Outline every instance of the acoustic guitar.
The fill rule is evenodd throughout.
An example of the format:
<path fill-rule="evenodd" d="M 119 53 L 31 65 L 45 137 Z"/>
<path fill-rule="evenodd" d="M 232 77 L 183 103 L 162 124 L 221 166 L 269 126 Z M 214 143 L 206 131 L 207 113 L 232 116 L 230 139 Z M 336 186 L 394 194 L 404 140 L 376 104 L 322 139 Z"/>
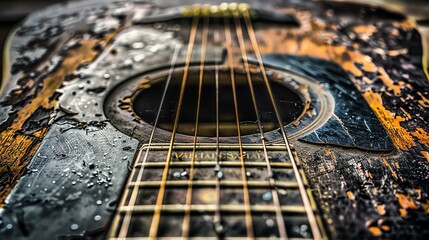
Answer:
<path fill-rule="evenodd" d="M 58 5 L 33 13 L 10 33 L 5 49 L 0 114 L 0 239 L 340 239 L 427 239 L 429 235 L 429 127 L 429 85 L 423 45 L 414 21 L 399 13 L 381 7 L 341 2 L 262 1 L 254 0 L 244 3 L 213 1 L 160 1 L 90 0 Z"/>

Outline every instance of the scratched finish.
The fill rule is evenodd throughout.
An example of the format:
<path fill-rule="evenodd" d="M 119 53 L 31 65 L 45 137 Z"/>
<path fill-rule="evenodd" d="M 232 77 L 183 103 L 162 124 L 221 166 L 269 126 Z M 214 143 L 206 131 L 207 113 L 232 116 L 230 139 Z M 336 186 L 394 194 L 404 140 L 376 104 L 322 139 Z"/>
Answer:
<path fill-rule="evenodd" d="M 90 126 L 81 129 L 69 124 L 56 124 L 52 125 L 35 156 L 27 166 L 27 173 L 19 182 L 8 199 L 0 215 L 4 226 L 10 225 L 14 227 L 9 231 L 3 231 L 1 235 L 2 239 L 22 238 L 39 239 L 49 239 L 53 236 L 62 239 L 70 239 L 75 237 L 100 238 L 108 228 L 111 213 L 114 209 L 123 185 L 138 143 L 136 140 L 122 134 L 108 124 L 101 126 Z M 41 216 L 50 221 L 40 221 Z M 82 222 L 82 217 L 88 219 Z"/>
<path fill-rule="evenodd" d="M 93 208 L 94 195 L 107 195 L 109 199 L 119 198 L 120 185 L 126 180 L 126 162 L 130 161 L 137 142 L 114 130 L 106 120 L 102 103 L 114 86 L 144 71 L 151 70 L 156 62 L 169 62 L 173 49 L 163 48 L 185 40 L 175 38 L 171 33 L 181 29 L 165 29 L 161 26 L 144 25 L 142 20 L 157 6 L 142 3 L 134 4 L 118 1 L 123 3 L 112 4 L 85 2 L 51 8 L 33 15 L 13 34 L 10 56 L 9 80 L 2 85 L 0 116 L 0 161 L 1 200 L 10 197 L 1 214 L 0 235 L 10 237 L 34 236 L 46 233 L 46 227 L 36 228 L 37 224 L 46 226 L 64 216 L 62 210 L 55 211 L 62 203 L 71 211 L 66 212 L 69 218 L 61 220 L 55 228 L 59 235 L 89 233 L 105 224 L 109 215 L 104 208 Z M 429 169 L 429 138 L 428 131 L 429 83 L 422 66 L 422 49 L 420 36 L 412 22 L 399 14 L 359 5 L 331 3 L 287 3 L 255 1 L 253 7 L 267 10 L 294 14 L 301 24 L 300 28 L 283 28 L 255 25 L 258 40 L 269 64 L 288 69 L 294 65 L 296 71 L 313 76 L 330 71 L 333 65 L 314 58 L 334 63 L 344 70 L 340 75 L 354 83 L 354 87 L 350 86 L 350 82 L 332 83 L 330 87 L 338 105 L 342 93 L 345 106 L 334 108 L 337 112 L 326 125 L 306 136 L 292 142 L 302 161 L 331 237 L 336 238 L 427 238 L 429 217 L 428 183 Z M 94 169 L 118 162 L 121 167 L 115 176 L 119 181 L 111 186 L 97 183 L 91 184 L 90 169 L 80 160 L 53 149 L 52 139 L 61 138 L 91 144 L 109 133 L 133 143 L 130 149 L 124 142 L 112 147 L 115 138 L 98 142 L 92 156 L 101 158 L 104 147 L 111 146 L 113 159 L 96 165 Z M 73 172 L 65 178 L 73 186 L 56 184 L 64 180 L 60 175 L 68 168 L 49 159 L 85 168 L 85 184 L 73 185 Z M 135 44 L 139 39 L 125 38 L 122 43 L 119 37 L 143 27 L 146 45 Z M 66 194 L 82 192 L 82 196 L 70 203 L 63 194 L 50 199 L 52 190 L 63 186 Z M 159 6 L 180 5 L 180 1 L 173 2 L 159 1 Z M 23 173 L 28 173 L 18 184 L 10 196 L 10 191 Z M 361 95 L 378 119 L 378 123 L 362 101 Z M 352 101 L 363 107 L 357 111 L 350 105 Z M 50 209 L 50 216 L 38 217 L 45 210 Z M 95 223 L 94 213 L 102 218 L 101 223 Z M 28 196 L 33 190 L 40 196 Z M 308 65 L 293 63 L 298 59 Z M 329 130 L 336 131 L 337 136 L 330 135 Z M 106 231 L 106 227 L 101 229 L 100 236 Z M 43 170 L 44 165 L 53 171 Z M 127 61 L 122 56 L 129 53 Z M 372 136 L 382 140 L 367 139 Z M 74 210 L 83 205 L 81 211 Z M 127 135 L 134 136 L 130 130 Z M 73 128 L 65 131 L 66 126 Z M 51 200 L 38 202 L 46 198 Z"/>
<path fill-rule="evenodd" d="M 25 171 L 25 167 L 39 146 L 41 141 L 46 134 L 50 125 L 64 116 L 68 117 L 75 114 L 59 107 L 58 100 L 63 93 L 59 91 L 69 77 L 88 62 L 92 61 L 100 54 L 97 49 L 107 44 L 113 35 L 89 35 L 83 36 L 79 31 L 80 22 L 92 15 L 101 14 L 107 10 L 98 6 L 81 13 L 74 10 L 59 7 L 48 10 L 50 19 L 43 21 L 43 24 L 33 24 L 41 21 L 42 15 L 34 14 L 27 19 L 22 27 L 16 30 L 13 36 L 9 57 L 10 67 L 10 76 L 7 82 L 1 84 L 4 89 L 1 94 L 1 123 L 0 154 L 2 161 L 0 168 L 0 199 L 4 201 L 14 184 Z M 73 34 L 64 34 L 67 29 L 77 31 Z"/>
<path fill-rule="evenodd" d="M 344 10 L 341 6 L 325 5 L 316 13 L 302 12 L 302 18 L 312 17 L 307 32 L 292 33 L 293 37 L 287 38 L 281 33 L 279 37 L 285 44 L 279 44 L 288 54 L 303 54 L 330 60 L 338 64 L 344 68 L 378 117 L 392 139 L 397 150 L 389 154 L 378 156 L 362 152 L 345 151 L 340 149 L 324 147 L 309 155 L 308 146 L 303 146 L 300 152 L 307 165 L 307 175 L 319 195 L 321 206 L 330 216 L 327 221 L 331 226 L 334 237 L 355 237 L 360 238 L 372 236 L 377 237 L 398 238 L 411 237 L 424 239 L 429 234 L 426 227 L 428 221 L 428 161 L 427 157 L 428 143 L 428 79 L 422 67 L 422 50 L 420 44 L 420 36 L 411 23 L 396 16 L 380 12 L 375 17 L 380 19 L 372 19 L 368 17 L 360 17 L 360 22 L 347 22 L 336 15 Z M 360 10 L 364 16 L 371 11 Z M 313 34 L 316 29 L 321 34 Z M 353 109 L 348 113 L 353 115 Z M 301 43 L 298 39 L 305 39 Z"/>
<path fill-rule="evenodd" d="M 305 136 L 298 139 L 314 143 L 328 144 L 346 147 L 355 147 L 363 150 L 378 151 L 389 151 L 393 150 L 393 146 L 386 132 L 382 127 L 376 116 L 371 110 L 345 72 L 338 66 L 320 59 L 307 57 L 286 55 L 270 55 L 263 57 L 264 61 L 268 66 L 272 66 L 278 68 L 283 68 L 300 73 L 322 83 L 328 84 L 330 92 L 333 94 L 335 101 L 335 109 L 331 118 L 321 127 Z"/>

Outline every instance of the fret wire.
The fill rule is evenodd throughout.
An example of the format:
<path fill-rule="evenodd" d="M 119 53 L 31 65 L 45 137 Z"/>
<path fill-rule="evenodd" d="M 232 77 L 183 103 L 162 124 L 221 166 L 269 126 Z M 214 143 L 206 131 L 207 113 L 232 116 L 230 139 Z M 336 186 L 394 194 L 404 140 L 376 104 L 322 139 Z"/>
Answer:
<path fill-rule="evenodd" d="M 257 41 L 256 35 L 253 28 L 248 10 L 244 9 L 242 12 L 246 26 L 247 27 L 252 46 L 255 52 L 256 57 L 260 67 L 263 79 L 265 83 L 270 99 L 271 103 L 273 107 L 281 133 L 284 142 L 287 147 L 287 153 L 291 161 L 296 179 L 298 183 L 300 194 L 305 207 L 310 226 L 314 239 L 322 239 L 322 237 L 312 208 L 307 195 L 306 190 L 300 175 L 297 164 L 295 160 L 291 148 L 290 150 L 289 141 L 284 128 L 279 112 L 274 99 L 274 96 L 271 89 L 263 62 L 262 57 Z"/>
<path fill-rule="evenodd" d="M 217 208 L 216 204 L 195 204 L 191 205 L 163 204 L 163 211 L 171 213 L 182 213 L 187 211 L 191 212 L 214 212 Z M 138 205 L 132 208 L 125 206 L 126 207 L 121 207 L 117 210 L 122 213 L 132 212 L 141 213 L 150 213 L 154 211 L 155 205 Z M 227 204 L 221 206 L 221 212 L 236 213 L 244 212 L 246 208 L 242 205 L 236 204 Z M 280 209 L 281 212 L 285 212 L 299 214 L 305 214 L 305 207 L 298 205 L 289 205 L 287 206 L 282 206 Z M 256 205 L 252 205 L 251 208 L 252 212 L 259 213 L 273 212 L 277 211 L 277 207 L 272 206 Z"/>
<path fill-rule="evenodd" d="M 116 213 L 111 225 L 113 225 L 112 226 L 108 235 L 112 237 L 115 236 L 116 236 L 116 231 L 118 230 L 119 224 L 123 225 L 123 220 L 121 223 L 120 220 L 120 215 Z M 129 194 L 129 182 L 127 182 L 127 185 L 128 187 L 125 189 L 120 202 L 118 206 L 124 206 L 128 195 Z M 143 149 L 141 148 L 139 151 L 139 153 L 136 159 L 136 161 L 137 163 L 139 158 L 140 159 Z M 129 177 L 129 179 L 132 179 L 135 174 L 135 170 L 133 169 L 132 173 Z"/>
<path fill-rule="evenodd" d="M 113 237 L 109 238 L 106 239 L 110 240 L 147 240 L 151 238 L 145 237 L 134 237 L 120 238 L 116 238 Z M 209 237 L 203 236 L 205 237 L 191 237 L 188 239 L 195 240 L 219 240 L 219 238 L 217 237 Z M 180 237 L 159 237 L 156 239 L 161 240 L 176 240 L 183 239 Z M 288 240 L 312 240 L 314 239 L 308 238 L 291 238 Z M 255 240 L 269 240 L 273 238 L 265 237 L 256 237 Z M 244 238 L 240 237 L 228 237 L 228 240 L 241 240 Z"/>
<path fill-rule="evenodd" d="M 165 188 L 167 180 L 169 170 L 169 166 L 171 159 L 172 155 L 175 136 L 178 126 L 185 88 L 188 77 L 188 73 L 192 55 L 196 34 L 198 26 L 199 18 L 199 11 L 193 17 L 189 43 L 188 44 L 188 49 L 182 81 L 176 113 L 171 137 L 170 142 L 170 146 L 167 154 L 166 161 L 164 169 L 162 176 L 162 180 L 158 195 L 150 229 L 149 232 L 149 238 L 154 239 L 157 237 L 160 220 L 162 207 L 162 203 L 164 198 Z"/>
<path fill-rule="evenodd" d="M 150 146 L 144 145 L 141 147 L 146 148 L 151 148 L 151 150 L 160 150 L 160 151 L 169 149 L 169 145 L 167 144 L 162 144 L 160 143 L 156 144 L 154 143 Z M 188 143 L 178 143 L 173 146 L 173 150 L 191 150 L 193 149 L 193 145 Z M 267 150 L 276 151 L 282 151 L 287 150 L 286 146 L 283 144 L 269 144 L 271 145 L 266 145 Z M 208 150 L 216 150 L 217 148 L 217 144 L 209 144 L 199 143 L 196 147 L 197 149 Z M 263 150 L 262 146 L 258 144 L 257 145 L 253 144 L 242 144 L 243 151 L 244 150 Z M 227 144 L 220 144 L 219 147 L 220 150 L 237 150 L 241 147 L 239 145 Z"/>
<path fill-rule="evenodd" d="M 216 166 L 219 166 L 219 169 L 221 169 L 220 160 L 220 139 L 219 116 L 219 65 L 217 61 L 215 63 L 215 89 L 216 121 Z M 216 208 L 213 221 L 215 229 L 222 229 L 222 223 L 220 207 L 221 207 L 221 188 L 220 190 L 221 184 L 221 179 L 216 177 L 216 197 L 217 195 L 216 202 Z M 219 19 L 216 19 L 215 29 L 219 29 L 218 31 L 215 31 L 214 38 L 214 42 L 218 44 L 220 43 L 220 29 Z M 216 231 L 218 238 L 221 233 L 218 231 Z M 215 59 L 217 59 L 217 51 L 215 54 Z"/>
<path fill-rule="evenodd" d="M 214 166 L 218 165 L 221 167 L 239 167 L 241 166 L 239 161 L 230 161 L 228 162 L 224 161 L 217 163 L 219 162 L 213 161 L 200 161 L 196 162 L 195 166 L 204 167 L 216 167 Z M 139 164 L 134 167 L 140 167 L 144 165 L 145 168 L 159 168 L 164 167 L 165 163 L 163 162 L 146 162 L 148 163 L 140 164 Z M 292 168 L 292 164 L 291 163 L 279 162 L 272 162 L 270 163 L 271 167 L 282 168 Z M 250 162 L 246 161 L 245 164 L 248 167 L 266 167 L 266 162 Z M 171 161 L 170 166 L 181 167 L 186 167 L 190 166 L 190 162 L 188 161 L 186 162 L 172 162 Z"/>
<path fill-rule="evenodd" d="M 247 184 L 246 173 L 244 161 L 242 144 L 240 126 L 238 110 L 238 106 L 236 92 L 235 77 L 232 47 L 232 41 L 230 25 L 229 20 L 227 15 L 224 19 L 225 21 L 225 30 L 228 60 L 229 64 L 230 72 L 230 77 L 232 89 L 236 123 L 238 139 L 239 144 L 239 148 L 241 167 L 242 178 L 243 184 L 243 188 L 245 208 L 245 217 L 247 233 L 247 238 L 250 239 L 254 238 L 253 224 L 250 206 L 250 199 Z"/>
<path fill-rule="evenodd" d="M 204 16 L 203 24 L 202 39 L 200 65 L 198 94 L 197 105 L 194 130 L 193 145 L 192 156 L 189 177 L 189 183 L 187 192 L 186 197 L 186 205 L 191 205 L 192 197 L 192 191 L 194 172 L 195 156 L 197 140 L 199 119 L 200 110 L 201 102 L 201 95 L 203 82 L 204 72 L 204 65 L 206 54 L 207 43 L 208 37 L 208 27 L 209 21 L 208 14 Z M 182 238 L 189 238 L 190 224 L 190 211 L 186 211 L 185 214 L 182 227 Z"/>
<path fill-rule="evenodd" d="M 124 218 L 121 223 L 121 228 L 120 228 L 118 236 L 121 237 L 125 237 L 127 236 L 128 230 L 130 224 L 132 212 L 128 212 L 124 217 Z M 138 188 L 136 185 L 131 192 L 131 196 L 129 201 L 130 203 L 133 201 L 135 202 L 136 195 L 137 195 Z M 130 188 L 126 188 L 126 191 L 125 191 L 121 202 L 119 206 L 125 206 L 126 200 L 129 193 Z M 137 163 L 141 157 L 141 156 L 143 149 L 140 149 L 138 156 L 136 159 L 136 165 Z M 133 169 L 130 179 L 132 180 L 134 176 L 136 173 L 135 169 Z M 140 168 L 138 172 L 138 177 L 144 170 L 144 168 Z"/>
<path fill-rule="evenodd" d="M 273 177 L 273 173 L 270 164 L 266 147 L 266 141 L 262 127 L 261 121 L 260 119 L 258 106 L 256 102 L 256 98 L 250 73 L 250 69 L 248 61 L 244 39 L 240 21 L 240 16 L 238 11 L 234 11 L 234 18 L 236 27 L 236 31 L 244 66 L 251 95 L 253 107 L 256 115 L 258 127 L 259 132 L 261 137 L 261 141 L 263 146 L 264 157 L 266 164 L 273 199 L 273 203 L 275 207 L 276 211 L 275 210 L 277 224 L 279 233 L 281 239 L 288 239 L 283 217 L 280 207 L 279 197 L 275 188 L 275 180 Z"/>
<path fill-rule="evenodd" d="M 310 189 L 307 188 L 308 193 L 307 195 L 309 200 L 312 207 L 314 206 L 314 211 L 317 211 L 316 207 L 317 205 L 313 196 Z M 327 239 L 327 235 L 325 230 L 323 227 L 323 226 L 318 228 L 323 239 Z M 315 215 L 316 221 L 320 225 L 322 224 L 322 220 L 319 212 Z M 307 185 L 308 185 L 308 181 L 306 175 L 304 174 L 302 174 L 302 179 L 304 184 Z M 299 164 L 301 161 L 297 153 L 295 151 L 295 159 L 297 160 L 297 164 Z"/>
<path fill-rule="evenodd" d="M 128 186 L 131 187 L 137 185 L 141 187 L 151 187 L 149 188 L 159 187 L 162 183 L 162 181 L 140 181 L 138 182 L 130 182 Z M 230 187 L 243 187 L 243 180 L 224 180 L 220 182 L 221 186 Z M 297 182 L 293 181 L 276 181 L 275 184 L 276 187 L 289 188 L 298 188 Z M 201 180 L 193 182 L 193 186 L 204 187 L 211 187 L 217 184 L 216 180 Z M 258 188 L 258 187 L 262 188 L 271 187 L 269 181 L 248 181 L 247 186 Z M 187 186 L 190 182 L 187 180 L 170 180 L 165 184 L 168 186 L 181 186 L 179 187 Z"/>
<path fill-rule="evenodd" d="M 154 136 L 155 131 L 158 124 L 159 119 L 160 115 L 165 99 L 168 87 L 170 83 L 179 53 L 181 48 L 181 44 L 176 44 L 172 59 L 170 64 L 170 68 L 161 99 L 157 113 L 151 133 L 147 146 L 150 147 L 145 149 L 141 148 L 134 164 L 134 167 L 130 179 L 132 179 L 136 172 L 135 170 L 137 165 L 141 164 L 142 168 L 139 168 L 138 173 L 137 180 L 140 180 L 142 178 L 144 170 L 144 165 L 146 162 Z M 131 221 L 131 217 L 132 213 L 128 213 L 124 218 L 121 224 L 121 228 L 119 233 L 119 237 L 126 237 L 129 227 Z M 138 191 L 137 185 L 133 190 L 129 201 L 129 205 L 134 205 L 137 199 Z M 123 197 L 121 201 L 120 206 L 124 206 L 127 197 L 129 193 L 127 188 L 124 193 Z M 143 158 L 141 163 L 139 163 L 143 150 L 146 150 Z"/>

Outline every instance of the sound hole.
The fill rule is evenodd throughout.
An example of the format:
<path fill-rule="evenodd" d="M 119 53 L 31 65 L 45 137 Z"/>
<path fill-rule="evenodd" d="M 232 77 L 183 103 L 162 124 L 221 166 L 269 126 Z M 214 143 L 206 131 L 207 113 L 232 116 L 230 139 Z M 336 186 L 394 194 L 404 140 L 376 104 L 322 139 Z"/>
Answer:
<path fill-rule="evenodd" d="M 216 91 L 215 72 L 211 70 L 206 70 L 203 75 L 200 111 L 197 136 L 216 137 Z M 230 75 L 230 71 L 219 71 L 219 132 L 221 137 L 237 136 L 237 132 L 233 94 Z M 141 119 L 150 124 L 154 124 L 165 85 L 167 76 L 153 80 L 148 88 L 140 90 L 133 99 L 133 110 Z M 241 135 L 257 134 L 259 131 L 246 74 L 235 72 L 235 78 L 237 93 L 237 101 Z M 177 132 L 186 135 L 194 135 L 197 107 L 199 80 L 199 71 L 189 73 L 184 95 L 183 102 Z M 284 125 L 291 123 L 302 114 L 305 104 L 300 96 L 279 81 L 270 79 L 271 87 Z M 266 87 L 260 74 L 253 74 L 252 79 L 259 113 L 264 133 L 278 128 L 277 120 Z M 161 111 L 157 127 L 172 132 L 182 80 L 183 73 L 174 73 L 172 77 Z"/>

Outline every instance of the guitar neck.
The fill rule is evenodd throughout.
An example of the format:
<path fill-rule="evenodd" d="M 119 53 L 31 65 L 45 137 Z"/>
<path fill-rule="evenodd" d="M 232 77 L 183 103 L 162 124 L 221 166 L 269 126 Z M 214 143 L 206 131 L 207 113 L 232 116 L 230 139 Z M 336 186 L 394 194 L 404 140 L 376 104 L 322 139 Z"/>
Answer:
<path fill-rule="evenodd" d="M 109 235 L 110 239 L 139 238 L 149 237 L 153 228 L 157 227 L 156 238 L 184 237 L 205 238 L 262 237 L 269 231 L 273 237 L 279 237 L 283 234 L 290 238 L 313 238 L 324 235 L 317 209 L 301 168 L 294 168 L 291 160 L 288 156 L 285 144 L 266 145 L 269 163 L 264 160 L 264 147 L 259 144 L 246 144 L 241 146 L 244 166 L 241 161 L 240 146 L 229 144 L 199 144 L 195 147 L 191 144 L 175 144 L 172 152 L 166 182 L 161 181 L 166 167 L 166 159 L 169 148 L 168 144 L 152 144 L 151 146 L 143 145 L 135 161 L 116 214 Z M 300 177 L 304 184 L 305 192 L 301 191 L 296 175 Z M 160 209 L 160 222 L 154 222 L 156 209 Z M 161 202 L 156 202 L 160 191 L 166 191 Z M 303 202 L 310 201 L 310 210 Z"/>

